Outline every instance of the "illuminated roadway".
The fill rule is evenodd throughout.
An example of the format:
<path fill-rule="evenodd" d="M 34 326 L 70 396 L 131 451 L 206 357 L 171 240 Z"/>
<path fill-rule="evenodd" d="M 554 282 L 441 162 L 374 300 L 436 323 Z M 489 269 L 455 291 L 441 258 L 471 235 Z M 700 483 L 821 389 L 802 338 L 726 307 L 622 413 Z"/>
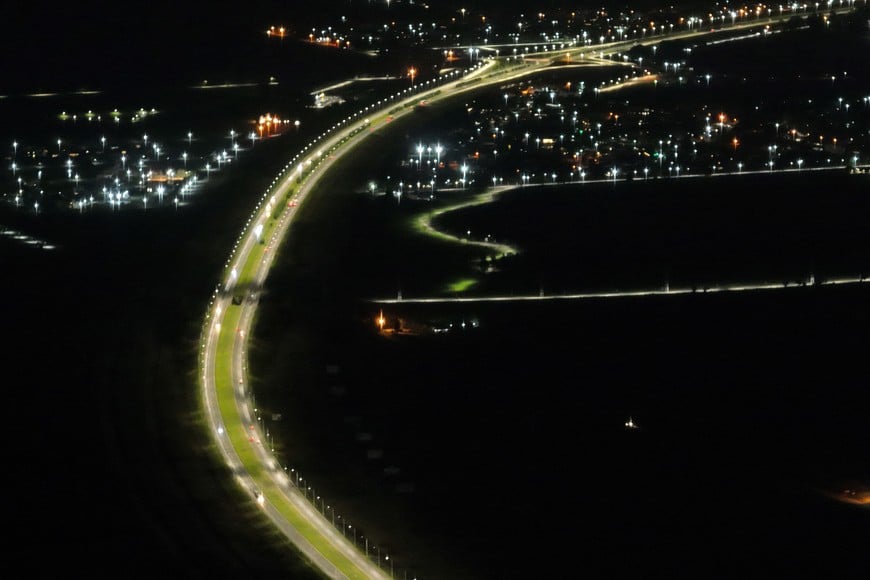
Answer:
<path fill-rule="evenodd" d="M 253 267 L 252 288 L 262 287 L 272 263 L 275 248 L 280 245 L 296 213 L 297 205 L 287 206 L 285 199 L 300 177 L 302 182 L 295 196 L 300 206 L 323 174 L 340 158 L 358 144 L 386 118 L 388 109 L 396 119 L 414 110 L 412 105 L 423 99 L 434 101 L 536 72 L 553 64 L 549 58 L 539 59 L 522 58 L 523 66 L 485 76 L 497 61 L 491 60 L 460 78 L 433 86 L 439 93 L 419 85 L 416 93 L 401 100 L 387 102 L 369 114 L 373 121 L 364 118 L 365 112 L 324 138 L 317 149 L 325 154 L 309 153 L 299 167 L 305 170 L 285 172 L 269 193 L 269 202 L 259 204 L 242 234 L 229 263 L 226 273 L 209 306 L 201 347 L 202 389 L 207 419 L 221 453 L 239 483 L 287 538 L 326 576 L 332 578 L 386 578 L 390 576 L 333 527 L 293 483 L 270 450 L 262 444 L 264 438 L 246 392 L 246 358 L 247 342 L 258 299 L 245 287 L 241 304 L 233 306 L 232 299 L 239 275 Z M 218 343 L 226 330 L 231 330 L 229 373 L 234 395 L 234 410 L 223 417 L 219 403 L 217 387 Z M 585 63 L 616 64 L 588 57 L 596 52 L 602 58 L 638 43 L 632 40 L 592 46 L 567 48 L 572 55 L 585 54 Z M 279 206 L 280 212 L 276 224 L 265 242 L 272 251 L 255 252 L 260 242 L 254 226 L 267 223 L 269 217 Z M 692 31 L 645 39 L 640 43 L 656 43 L 661 41 L 710 34 L 710 31 Z M 237 450 L 229 436 L 231 430 L 244 430 L 244 440 L 249 441 L 251 450 Z M 239 308 L 237 329 L 221 329 L 230 309 Z M 306 535 L 291 523 L 285 513 L 289 508 L 309 527 Z M 775 17 L 767 20 L 721 27 L 716 30 L 762 26 L 780 20 Z M 253 450 L 258 465 L 243 464 L 238 453 Z M 341 563 L 342 568 L 323 551 L 331 551 L 350 564 Z"/>

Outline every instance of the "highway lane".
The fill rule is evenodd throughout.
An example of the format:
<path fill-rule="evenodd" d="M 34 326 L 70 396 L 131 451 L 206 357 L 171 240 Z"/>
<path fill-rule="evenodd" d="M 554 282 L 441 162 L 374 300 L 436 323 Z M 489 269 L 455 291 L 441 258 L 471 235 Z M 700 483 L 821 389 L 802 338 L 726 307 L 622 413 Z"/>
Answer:
<path fill-rule="evenodd" d="M 232 256 L 228 271 L 216 290 L 209 306 L 201 348 L 202 390 L 207 419 L 220 452 L 240 484 L 262 508 L 264 512 L 296 547 L 329 578 L 387 578 L 388 574 L 373 563 L 352 543 L 336 530 L 312 505 L 295 486 L 269 449 L 262 444 L 264 437 L 249 401 L 246 386 L 246 346 L 258 302 L 248 293 L 239 305 L 233 305 L 232 296 L 243 273 L 253 266 L 253 288 L 262 287 L 279 246 L 292 222 L 298 206 L 288 207 L 284 200 L 295 187 L 298 205 L 302 205 L 320 178 L 343 156 L 364 140 L 390 110 L 395 119 L 413 111 L 413 105 L 423 99 L 435 101 L 535 73 L 552 64 L 553 56 L 535 61 L 525 60 L 522 66 L 486 77 L 495 63 L 494 59 L 458 78 L 438 86 L 437 91 L 421 86 L 408 97 L 381 105 L 369 113 L 377 122 L 370 124 L 363 111 L 356 121 L 349 122 L 342 128 L 333 127 L 331 136 L 324 135 L 316 153 L 309 152 L 299 163 L 299 171 L 287 171 L 266 195 L 272 203 L 261 203 L 248 223 Z M 586 60 L 610 65 L 618 63 L 603 60 L 606 55 L 615 53 L 636 43 L 627 41 L 604 46 L 572 48 L 572 54 L 584 53 Z M 223 364 L 233 389 L 234 409 L 221 408 L 217 384 L 218 366 Z M 259 240 L 254 226 L 268 224 L 270 214 L 281 206 L 277 222 L 264 247 L 272 250 L 258 253 Z M 231 337 L 230 361 L 218 360 L 218 347 L 222 336 Z M 645 43 L 710 34 L 694 31 L 646 39 Z M 237 307 L 239 311 L 237 328 L 222 328 L 230 310 Z M 238 439 L 240 435 L 250 444 L 250 449 L 237 449 L 228 429 L 236 430 L 231 434 Z M 258 465 L 244 464 L 239 452 L 252 452 Z M 291 520 L 300 517 L 304 523 L 294 525 Z M 748 27 L 761 26 L 763 22 L 744 24 Z"/>
<path fill-rule="evenodd" d="M 290 169 L 274 184 L 249 221 L 228 263 L 226 275 L 214 292 L 209 308 L 201 349 L 203 399 L 209 425 L 215 435 L 219 450 L 239 483 L 263 509 L 265 513 L 295 546 L 329 578 L 355 577 L 379 579 L 389 577 L 352 543 L 336 530 L 293 483 L 270 450 L 263 445 L 263 433 L 249 399 L 246 387 L 246 346 L 258 302 L 250 291 L 263 286 L 276 252 L 298 210 L 319 180 L 337 161 L 365 139 L 388 114 L 385 109 L 391 107 L 393 119 L 413 112 L 412 105 L 425 98 L 434 98 L 437 94 L 426 89 L 398 103 L 384 104 L 380 111 L 371 111 L 375 122 L 363 116 L 327 137 L 299 161 L 298 169 Z M 220 405 L 218 389 L 219 344 L 222 336 L 231 337 L 228 373 L 233 390 L 234 408 L 230 413 Z M 255 478 L 251 466 L 244 463 L 227 429 L 235 429 L 235 436 L 247 439 L 261 469 Z M 441 86 L 440 90 L 449 91 L 485 72 L 495 63 L 489 62 Z M 274 211 L 280 211 L 275 226 L 264 241 L 262 253 L 254 251 L 261 245 L 256 225 L 266 226 Z M 326 545 L 352 564 L 351 573 L 346 572 L 316 545 Z M 303 519 L 309 532 L 303 533 L 288 520 L 287 508 Z M 233 307 L 238 309 L 238 320 L 234 328 L 223 328 Z M 254 267 L 251 283 L 247 288 L 239 285 L 248 266 Z M 284 202 L 292 191 L 295 203 L 291 205 Z M 242 298 L 240 305 L 232 303 L 234 295 Z"/>
<path fill-rule="evenodd" d="M 257 304 L 249 288 L 238 288 L 239 279 L 259 242 L 254 225 L 267 223 L 270 215 L 296 185 L 300 176 L 304 180 L 294 195 L 297 204 L 282 207 L 276 226 L 265 243 L 254 273 L 252 288 L 262 287 L 275 256 L 275 250 L 286 234 L 296 213 L 323 174 L 369 134 L 370 121 L 363 119 L 337 132 L 304 161 L 300 162 L 301 169 L 283 177 L 270 197 L 251 221 L 234 255 L 226 277 L 215 294 L 210 308 L 209 321 L 203 346 L 203 393 L 209 422 L 225 460 L 236 475 L 238 481 L 264 509 L 265 513 L 304 555 L 329 578 L 349 578 L 301 532 L 292 525 L 279 507 L 289 506 L 302 516 L 319 537 L 353 564 L 361 577 L 378 579 L 387 577 L 386 573 L 373 563 L 327 521 L 295 486 L 269 449 L 262 444 L 264 437 L 249 401 L 246 389 L 246 346 Z M 219 338 L 225 329 L 232 332 L 230 373 L 237 417 L 223 417 L 217 394 L 217 355 Z M 249 441 L 270 485 L 261 478 L 254 478 L 243 464 L 226 430 L 233 423 Z M 238 325 L 232 329 L 221 328 L 230 308 L 239 308 Z M 233 295 L 243 296 L 241 304 L 233 305 Z M 303 178 L 306 165 L 314 170 Z M 404 113 L 414 110 L 408 107 Z"/>
<path fill-rule="evenodd" d="M 257 299 L 251 297 L 250 290 L 237 288 L 238 278 L 253 251 L 260 243 L 252 228 L 237 252 L 229 275 L 215 301 L 205 351 L 203 383 L 208 415 L 225 459 L 242 485 L 263 508 L 265 513 L 299 550 L 329 578 L 361 577 L 370 578 L 386 578 L 385 574 L 342 536 L 303 496 L 280 466 L 273 454 L 262 444 L 264 437 L 246 393 L 246 343 L 256 311 Z M 229 308 L 240 309 L 237 328 L 229 329 L 233 334 L 230 372 L 239 420 L 224 419 L 217 401 L 216 384 L 216 356 L 222 321 Z M 325 542 L 355 565 L 360 574 L 346 575 L 303 534 L 292 525 L 279 507 L 283 503 L 296 510 Z M 258 460 L 265 468 L 266 481 L 252 477 L 244 467 L 226 432 L 225 424 L 242 430 L 242 435 L 249 440 Z M 267 246 L 274 248 L 286 233 L 298 206 L 284 208 Z M 275 255 L 275 251 L 265 251 L 256 268 L 253 289 L 262 286 Z M 284 180 L 274 195 L 274 199 L 279 199 L 292 187 L 294 179 L 292 175 Z M 317 180 L 309 178 L 295 197 L 302 203 Z M 275 207 L 267 202 L 254 221 L 263 224 Z M 243 295 L 241 304 L 233 305 L 233 295 Z"/>

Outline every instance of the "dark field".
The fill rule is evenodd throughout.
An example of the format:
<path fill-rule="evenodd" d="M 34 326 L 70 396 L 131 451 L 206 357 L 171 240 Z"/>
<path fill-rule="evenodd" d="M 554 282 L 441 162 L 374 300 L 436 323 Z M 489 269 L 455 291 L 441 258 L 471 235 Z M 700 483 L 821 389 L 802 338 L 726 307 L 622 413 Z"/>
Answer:
<path fill-rule="evenodd" d="M 0 569 L 41 575 L 73 570 L 93 570 L 124 577 L 151 578 L 177 575 L 194 578 L 223 577 L 227 574 L 254 577 L 285 575 L 302 578 L 317 578 L 263 522 L 210 451 L 208 435 L 201 423 L 195 368 L 201 317 L 236 231 L 258 194 L 285 161 L 287 140 L 275 140 L 262 148 L 254 166 L 242 161 L 234 174 L 216 182 L 199 203 L 186 208 L 130 212 L 121 218 L 108 210 L 89 213 L 62 212 L 32 216 L 1 207 L 0 223 L 57 244 L 50 252 L 0 238 L 0 262 L 3 266 L 4 346 L 0 353 L 4 371 L 3 446 L 7 477 L 3 517 L 19 549 L 8 551 Z"/>
<path fill-rule="evenodd" d="M 488 276 L 478 271 L 478 250 L 408 235 L 402 225 L 427 203 L 360 194 L 375 165 L 406 145 L 399 141 L 371 148 L 378 153 L 354 161 L 305 208 L 263 300 L 251 359 L 259 407 L 283 417 L 267 424 L 288 463 L 300 471 L 319 494 L 374 544 L 387 547 L 397 564 L 428 578 L 509 578 L 559 576 L 567 565 L 596 576 L 658 575 L 688 577 L 857 573 L 867 561 L 859 549 L 870 533 L 866 511 L 834 502 L 824 492 L 869 479 L 861 448 L 867 437 L 861 349 L 867 338 L 866 287 L 812 287 L 742 294 L 573 302 L 384 307 L 388 328 L 399 320 L 410 329 L 455 326 L 444 334 L 378 336 L 374 321 L 380 308 L 366 298 L 438 294 L 452 278 L 478 277 L 481 289 L 499 294 L 661 287 L 666 275 L 672 282 L 731 282 L 859 273 L 869 266 L 862 227 L 868 211 L 865 178 L 829 173 L 791 177 L 763 175 L 525 189 L 496 203 L 446 216 L 445 225 L 461 232 L 468 227 L 520 245 L 525 251 Z M 624 429 L 630 415 L 642 428 Z"/>

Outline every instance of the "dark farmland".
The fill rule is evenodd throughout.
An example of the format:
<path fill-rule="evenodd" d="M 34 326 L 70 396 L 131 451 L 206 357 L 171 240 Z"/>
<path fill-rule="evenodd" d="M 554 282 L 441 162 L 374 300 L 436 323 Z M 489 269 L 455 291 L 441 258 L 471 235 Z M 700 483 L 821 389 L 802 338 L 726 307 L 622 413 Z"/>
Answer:
<path fill-rule="evenodd" d="M 861 349 L 867 337 L 866 287 L 801 287 L 769 292 L 577 302 L 383 307 L 388 327 L 398 321 L 421 334 L 378 335 L 374 321 L 380 309 L 367 298 L 440 294 L 455 278 L 478 278 L 480 291 L 521 294 L 608 288 L 662 287 L 663 282 L 708 283 L 858 274 L 867 267 L 865 183 L 843 174 L 744 176 L 526 189 L 493 204 L 444 217 L 447 228 L 492 233 L 527 250 L 489 275 L 480 273 L 478 250 L 408 234 L 407 219 L 428 204 L 363 193 L 368 178 L 415 139 L 404 126 L 395 129 L 402 138 L 367 149 L 306 206 L 267 288 L 252 349 L 254 389 L 280 453 L 334 509 L 402 566 L 425 577 L 516 578 L 558 575 L 571 564 L 594 575 L 740 576 L 759 571 L 773 577 L 821 571 L 857 572 L 866 561 L 859 548 L 869 535 L 866 511 L 834 502 L 825 493 L 869 478 L 860 450 L 867 435 Z M 436 335 L 423 331 L 452 324 L 454 330 Z M 623 427 L 630 415 L 642 428 L 631 432 Z"/>

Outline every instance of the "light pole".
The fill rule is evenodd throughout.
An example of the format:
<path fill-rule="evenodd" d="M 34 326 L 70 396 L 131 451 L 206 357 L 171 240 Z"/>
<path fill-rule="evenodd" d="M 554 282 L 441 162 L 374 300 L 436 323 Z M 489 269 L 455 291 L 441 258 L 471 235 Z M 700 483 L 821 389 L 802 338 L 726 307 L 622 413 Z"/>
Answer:
<path fill-rule="evenodd" d="M 191 146 L 192 140 L 192 132 L 190 131 L 189 130 L 187 134 L 189 146 Z"/>
<path fill-rule="evenodd" d="M 661 176 L 662 170 L 663 150 L 663 140 L 659 140 L 660 149 L 659 152 L 659 156 L 660 174 Z"/>

